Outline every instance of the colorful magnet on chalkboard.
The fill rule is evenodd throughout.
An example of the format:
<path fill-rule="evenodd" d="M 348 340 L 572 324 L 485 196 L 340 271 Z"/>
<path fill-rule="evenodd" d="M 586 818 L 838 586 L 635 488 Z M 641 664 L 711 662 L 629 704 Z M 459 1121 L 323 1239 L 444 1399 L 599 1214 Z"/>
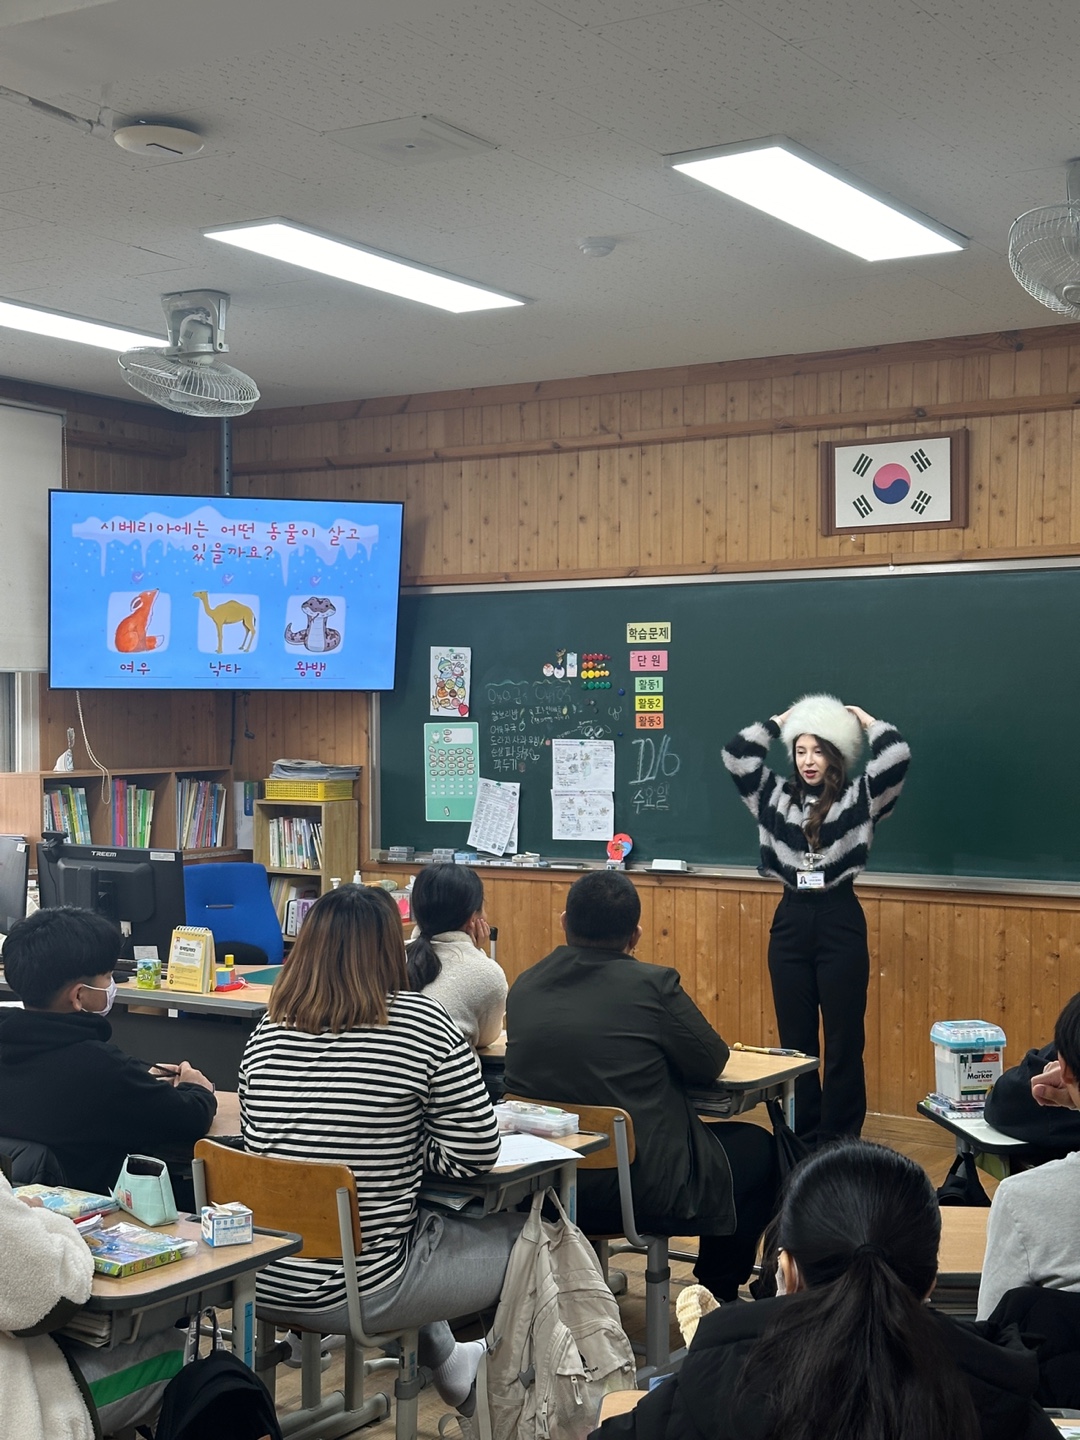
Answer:
<path fill-rule="evenodd" d="M 551 678 L 554 673 L 554 667 L 552 663 L 548 662 L 543 665 L 542 672 L 545 677 Z"/>
<path fill-rule="evenodd" d="M 607 847 L 609 858 L 625 860 L 633 847 L 633 841 L 629 835 L 621 832 L 614 835 Z M 612 852 L 617 846 L 617 853 Z"/>
<path fill-rule="evenodd" d="M 625 689 L 621 686 L 618 690 L 618 695 L 621 697 L 625 695 Z"/>
<path fill-rule="evenodd" d="M 458 712 L 460 716 L 465 717 L 469 715 L 469 706 L 465 703 L 459 703 L 458 708 Z"/>

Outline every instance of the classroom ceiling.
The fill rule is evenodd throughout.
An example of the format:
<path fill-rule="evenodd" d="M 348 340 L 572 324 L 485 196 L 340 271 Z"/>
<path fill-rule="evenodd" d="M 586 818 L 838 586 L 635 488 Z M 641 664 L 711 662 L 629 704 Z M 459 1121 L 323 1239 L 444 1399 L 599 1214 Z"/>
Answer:
<path fill-rule="evenodd" d="M 81 115 L 151 116 L 183 121 L 205 134 L 206 150 L 191 160 L 140 159 L 99 138 L 0 99 L 0 295 L 151 330 L 161 329 L 160 292 L 212 286 L 232 293 L 231 361 L 255 377 L 269 406 L 573 376 L 1059 323 L 1016 285 L 1007 262 L 1007 228 L 1022 210 L 1064 200 L 1065 164 L 1080 148 L 1080 4 L 1061 0 L 426 0 L 4 0 L 0 11 L 0 83 Z M 665 170 L 664 154 L 782 133 L 972 239 L 962 254 L 868 264 Z M 527 308 L 456 316 L 284 266 L 201 238 L 202 227 L 278 215 L 530 297 Z M 0 330 L 0 374 L 106 394 L 130 396 L 109 353 Z M 334 132 L 424 114 L 469 132 L 497 148 L 458 158 L 402 167 L 347 147 Z M 590 235 L 618 241 L 607 258 L 584 258 L 577 242 Z"/>

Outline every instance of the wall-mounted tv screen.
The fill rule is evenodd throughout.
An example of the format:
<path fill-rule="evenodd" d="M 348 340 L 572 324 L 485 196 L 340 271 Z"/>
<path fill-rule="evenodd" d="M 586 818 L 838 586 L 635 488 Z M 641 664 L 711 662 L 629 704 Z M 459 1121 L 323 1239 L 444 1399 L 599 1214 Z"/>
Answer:
<path fill-rule="evenodd" d="M 50 491 L 50 684 L 57 688 L 297 689 L 376 690 L 393 688 L 403 519 L 400 503 Z"/>

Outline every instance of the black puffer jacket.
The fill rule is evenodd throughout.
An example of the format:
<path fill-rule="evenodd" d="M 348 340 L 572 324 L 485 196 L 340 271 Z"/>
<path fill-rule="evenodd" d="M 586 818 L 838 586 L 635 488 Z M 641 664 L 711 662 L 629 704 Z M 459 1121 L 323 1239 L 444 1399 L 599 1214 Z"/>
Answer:
<path fill-rule="evenodd" d="M 784 1300 L 780 1298 L 723 1307 L 703 1317 L 680 1372 L 643 1398 L 634 1411 L 607 1421 L 592 1434 L 600 1440 L 631 1436 L 636 1440 L 759 1440 L 768 1434 L 765 1396 L 751 1394 L 733 1403 L 744 1362 Z M 1025 1348 L 1015 1327 L 994 1330 L 990 1325 L 961 1322 L 943 1315 L 934 1315 L 941 1328 L 941 1343 L 953 1356 L 970 1387 L 984 1440 L 1054 1440 L 1060 1434 L 1034 1398 L 1040 1381 L 1035 1353 Z"/>

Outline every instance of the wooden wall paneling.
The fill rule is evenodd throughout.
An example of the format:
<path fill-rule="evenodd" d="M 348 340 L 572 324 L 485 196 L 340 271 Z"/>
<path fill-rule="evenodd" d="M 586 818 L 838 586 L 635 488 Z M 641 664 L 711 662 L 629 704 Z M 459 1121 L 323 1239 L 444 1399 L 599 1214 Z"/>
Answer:
<path fill-rule="evenodd" d="M 628 570 L 636 564 L 640 555 L 642 470 L 642 452 L 639 446 L 622 447 L 616 452 L 617 460 L 618 494 L 617 505 L 611 521 L 617 531 L 618 546 L 616 562 L 619 568 Z"/>
<path fill-rule="evenodd" d="M 619 487 L 618 466 L 619 452 L 615 450 L 605 450 L 597 454 L 597 475 L 596 528 L 598 532 L 597 565 L 600 570 L 613 570 L 619 568 L 620 540 L 618 515 Z"/>
<path fill-rule="evenodd" d="M 989 479 L 989 517 L 988 544 L 991 549 L 1015 546 L 1017 542 L 1017 519 L 1016 496 L 1017 492 L 1019 433 L 1018 417 L 1005 415 L 991 420 L 991 461 Z"/>
<path fill-rule="evenodd" d="M 641 504 L 637 542 L 638 565 L 651 567 L 661 565 L 661 447 L 654 445 L 641 446 Z"/>
<path fill-rule="evenodd" d="M 722 561 L 727 564 L 743 564 L 749 562 L 751 513 L 749 489 L 749 437 L 735 437 L 721 442 L 727 459 L 724 468 L 727 482 L 726 551 Z"/>
<path fill-rule="evenodd" d="M 691 441 L 681 447 L 681 470 L 679 486 L 671 496 L 673 523 L 678 523 L 681 533 L 681 548 L 683 562 L 703 566 L 712 563 L 712 528 L 706 519 L 705 486 L 705 441 Z"/>

